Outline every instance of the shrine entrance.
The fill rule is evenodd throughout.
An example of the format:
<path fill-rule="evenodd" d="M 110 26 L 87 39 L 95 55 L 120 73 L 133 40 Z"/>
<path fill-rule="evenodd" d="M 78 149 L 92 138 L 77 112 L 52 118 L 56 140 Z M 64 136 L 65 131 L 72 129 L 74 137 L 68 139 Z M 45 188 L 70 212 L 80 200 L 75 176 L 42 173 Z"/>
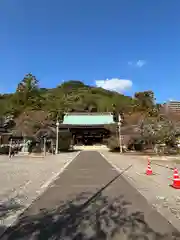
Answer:
<path fill-rule="evenodd" d="M 64 120 L 62 124 L 60 124 L 60 128 L 63 129 L 70 129 L 68 130 L 72 133 L 73 143 L 75 145 L 90 145 L 103 144 L 106 139 L 110 137 L 110 132 L 105 126 L 109 125 L 110 124 L 114 124 L 113 117 L 114 116 L 110 113 L 100 113 L 102 114 L 94 113 L 69 113 L 64 116 Z"/>

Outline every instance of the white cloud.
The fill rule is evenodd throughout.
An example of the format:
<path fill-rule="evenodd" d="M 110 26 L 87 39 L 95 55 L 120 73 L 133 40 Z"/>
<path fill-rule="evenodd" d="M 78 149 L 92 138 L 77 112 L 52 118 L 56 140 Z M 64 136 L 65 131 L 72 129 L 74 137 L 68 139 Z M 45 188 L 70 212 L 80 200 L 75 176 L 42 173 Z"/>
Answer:
<path fill-rule="evenodd" d="M 146 63 L 146 61 L 144 60 L 139 60 L 136 62 L 136 66 L 140 68 L 143 67 Z"/>
<path fill-rule="evenodd" d="M 95 82 L 97 87 L 99 87 L 109 90 L 120 92 L 122 93 L 123 92 L 130 89 L 132 86 L 133 85 L 131 80 L 122 79 L 116 78 L 111 78 L 113 79 L 100 80 L 96 80 L 96 82 Z"/>
<path fill-rule="evenodd" d="M 139 60 L 135 62 L 130 61 L 129 60 L 128 65 L 140 68 L 144 66 L 146 63 L 146 61 L 144 60 Z"/>

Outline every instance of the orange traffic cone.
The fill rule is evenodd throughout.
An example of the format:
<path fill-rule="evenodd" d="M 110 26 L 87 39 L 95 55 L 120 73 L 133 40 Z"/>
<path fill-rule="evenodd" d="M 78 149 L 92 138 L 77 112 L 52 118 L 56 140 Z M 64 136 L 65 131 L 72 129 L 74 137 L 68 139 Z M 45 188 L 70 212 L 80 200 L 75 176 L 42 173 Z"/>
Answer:
<path fill-rule="evenodd" d="M 176 189 L 180 189 L 180 180 L 178 172 L 178 169 L 176 168 L 174 168 L 173 181 L 172 185 L 171 186 Z"/>
<path fill-rule="evenodd" d="M 153 174 L 152 169 L 150 165 L 150 160 L 148 158 L 148 165 L 146 171 L 146 175 L 152 175 Z"/>

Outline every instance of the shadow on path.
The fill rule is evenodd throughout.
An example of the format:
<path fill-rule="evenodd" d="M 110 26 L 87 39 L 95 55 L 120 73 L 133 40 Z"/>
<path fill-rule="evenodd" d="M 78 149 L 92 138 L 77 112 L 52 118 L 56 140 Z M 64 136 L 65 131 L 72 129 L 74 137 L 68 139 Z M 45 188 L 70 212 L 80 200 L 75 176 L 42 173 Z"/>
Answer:
<path fill-rule="evenodd" d="M 22 209 L 23 207 L 22 205 L 18 203 L 13 199 L 10 199 L 2 203 L 0 203 L 0 221 L 5 218 L 18 211 Z"/>
<path fill-rule="evenodd" d="M 29 239 L 33 240 L 40 239 L 44 240 L 49 239 L 84 240 L 102 240 L 119 239 L 138 240 L 136 239 L 145 240 L 162 240 L 180 239 L 180 234 L 175 232 L 170 235 L 162 235 L 152 230 L 145 221 L 143 213 L 139 212 L 130 212 L 128 208 L 130 207 L 131 203 L 126 202 L 121 195 L 117 198 L 111 199 L 100 194 L 93 200 L 89 202 L 90 193 L 86 192 L 87 193 L 82 193 L 68 201 L 59 203 L 60 206 L 47 212 L 46 209 L 42 209 L 38 215 L 30 215 L 24 216 L 22 215 L 16 225 L 8 229 L 4 236 L 0 239 Z M 83 201 L 83 205 L 79 203 Z"/>
<path fill-rule="evenodd" d="M 7 227 L 2 225 L 3 221 L 8 219 L 7 218 L 11 217 L 19 211 L 23 209 L 24 207 L 24 206 L 20 204 L 13 199 L 8 199 L 8 200 L 1 203 L 0 204 L 0 223 L 1 221 L 0 230 L 0 236 L 7 228 Z"/>

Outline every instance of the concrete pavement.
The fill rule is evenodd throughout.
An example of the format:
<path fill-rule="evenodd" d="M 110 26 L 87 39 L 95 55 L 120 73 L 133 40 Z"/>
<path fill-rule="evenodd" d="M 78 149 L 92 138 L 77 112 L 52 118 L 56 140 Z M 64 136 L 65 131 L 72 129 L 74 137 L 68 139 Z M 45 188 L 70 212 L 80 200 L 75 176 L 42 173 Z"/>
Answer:
<path fill-rule="evenodd" d="M 81 152 L 78 156 L 54 182 L 50 186 L 45 193 L 32 204 L 22 215 L 17 222 L 14 227 L 8 229 L 7 233 L 0 239 L 79 239 L 132 239 L 180 239 L 180 238 L 172 238 L 172 233 L 176 232 L 175 228 L 164 218 L 151 207 L 142 195 L 125 180 L 122 176 L 113 183 L 100 194 L 91 201 L 88 200 L 101 188 L 119 173 L 97 152 L 93 151 L 85 152 Z"/>

